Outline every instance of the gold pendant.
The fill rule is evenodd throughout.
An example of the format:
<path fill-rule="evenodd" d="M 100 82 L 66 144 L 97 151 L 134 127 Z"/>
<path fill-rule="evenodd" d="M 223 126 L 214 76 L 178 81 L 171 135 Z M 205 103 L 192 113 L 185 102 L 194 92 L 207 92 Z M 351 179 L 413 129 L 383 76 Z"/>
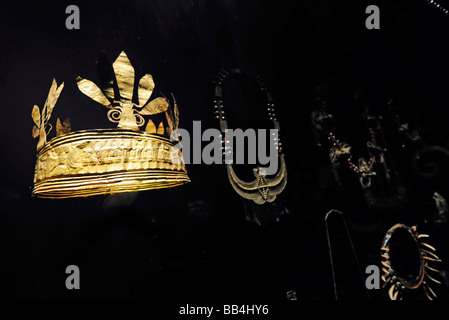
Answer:
<path fill-rule="evenodd" d="M 257 204 L 263 204 L 267 202 L 273 202 L 276 198 L 285 188 L 287 181 L 287 172 L 283 153 L 279 155 L 280 163 L 280 168 L 277 174 L 272 178 L 267 178 L 260 168 L 253 169 L 256 179 L 250 182 L 246 182 L 238 178 L 231 164 L 227 164 L 227 171 L 229 180 L 234 190 L 243 198 L 254 201 Z"/>

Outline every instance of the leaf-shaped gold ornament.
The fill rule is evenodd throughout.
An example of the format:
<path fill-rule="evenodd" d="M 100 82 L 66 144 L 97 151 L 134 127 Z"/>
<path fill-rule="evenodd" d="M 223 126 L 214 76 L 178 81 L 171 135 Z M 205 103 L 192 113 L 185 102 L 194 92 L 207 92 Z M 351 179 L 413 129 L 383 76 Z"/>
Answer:
<path fill-rule="evenodd" d="M 163 135 L 164 133 L 164 127 L 163 122 L 161 122 L 158 128 L 156 133 L 160 135 Z"/>
<path fill-rule="evenodd" d="M 97 85 L 91 81 L 78 76 L 76 80 L 77 82 L 78 87 L 82 93 L 83 93 L 95 101 L 109 108 L 112 108 L 111 103 Z"/>
<path fill-rule="evenodd" d="M 111 81 L 106 84 L 107 85 L 102 86 L 102 90 L 106 97 L 112 101 L 114 100 L 114 93 L 113 82 Z"/>
<path fill-rule="evenodd" d="M 49 94 L 47 98 L 45 107 L 43 108 L 46 110 L 45 117 L 45 123 L 47 123 L 51 116 L 51 114 L 56 103 L 64 86 L 64 82 L 58 87 L 56 88 L 57 84 L 55 79 L 53 79 L 53 81 Z"/>
<path fill-rule="evenodd" d="M 138 89 L 139 106 L 142 107 L 144 106 L 151 96 L 154 89 L 155 85 L 153 78 L 150 74 L 146 74 L 140 79 Z"/>
<path fill-rule="evenodd" d="M 101 80 L 101 85 L 100 87 L 103 92 L 110 101 L 114 101 L 115 94 L 114 89 L 114 83 L 112 66 L 107 59 L 107 53 L 104 49 L 96 63 L 97 67 L 98 74 Z"/>
<path fill-rule="evenodd" d="M 32 136 L 33 138 L 37 138 L 39 135 L 39 128 L 35 125 L 34 124 L 32 131 Z"/>
<path fill-rule="evenodd" d="M 71 130 L 71 123 L 70 118 L 68 118 L 64 121 L 63 126 L 64 134 L 66 134 L 70 132 Z"/>
<path fill-rule="evenodd" d="M 172 131 L 173 130 L 169 127 L 166 127 L 166 131 L 168 136 L 171 137 Z"/>
<path fill-rule="evenodd" d="M 44 126 L 47 120 L 48 122 L 47 115 L 47 107 L 49 104 L 49 100 L 56 90 L 57 86 L 56 80 L 54 79 L 53 78 L 52 84 L 49 90 L 49 92 L 42 111 L 42 123 Z"/>
<path fill-rule="evenodd" d="M 178 129 L 179 127 L 179 111 L 178 106 L 176 100 L 174 100 L 174 129 Z"/>
<path fill-rule="evenodd" d="M 118 86 L 121 98 L 131 101 L 132 100 L 134 85 L 134 80 L 135 76 L 133 67 L 125 52 L 123 50 L 113 64 L 114 73 L 115 73 Z"/>
<path fill-rule="evenodd" d="M 42 126 L 39 130 L 39 140 L 37 146 L 37 150 L 41 149 L 44 145 L 46 142 L 46 135 L 45 128 Z"/>
<path fill-rule="evenodd" d="M 41 119 L 39 107 L 36 105 L 34 105 L 32 111 L 32 118 L 37 127 L 40 127 L 41 125 Z"/>
<path fill-rule="evenodd" d="M 156 132 L 156 127 L 153 121 L 150 119 L 147 124 L 145 130 L 145 132 L 152 134 L 155 134 Z"/>
<path fill-rule="evenodd" d="M 167 99 L 162 97 L 157 97 L 159 98 L 154 99 L 147 104 L 144 108 L 137 112 L 141 114 L 142 115 L 152 115 L 164 112 L 166 111 L 169 105 Z"/>
<path fill-rule="evenodd" d="M 69 133 L 71 129 L 70 119 L 68 117 L 61 125 L 61 122 L 59 118 L 57 120 L 56 126 L 56 130 L 57 136 L 58 136 Z"/>
<path fill-rule="evenodd" d="M 59 136 L 63 134 L 63 128 L 61 122 L 59 118 L 57 118 L 56 127 L 56 135 Z"/>
<path fill-rule="evenodd" d="M 38 106 L 34 104 L 31 115 L 35 125 L 33 126 L 32 133 L 33 138 L 40 137 L 37 146 L 37 150 L 41 149 L 47 141 L 47 135 L 50 131 L 53 126 L 49 125 L 49 129 L 47 133 L 47 123 L 50 117 L 54 107 L 61 93 L 64 86 L 64 82 L 57 88 L 57 83 L 55 79 L 53 79 L 45 104 L 41 112 Z"/>
<path fill-rule="evenodd" d="M 166 112 L 165 113 L 167 122 L 170 128 L 171 129 L 173 130 L 174 121 L 173 116 L 173 114 L 170 108 L 167 108 Z"/>

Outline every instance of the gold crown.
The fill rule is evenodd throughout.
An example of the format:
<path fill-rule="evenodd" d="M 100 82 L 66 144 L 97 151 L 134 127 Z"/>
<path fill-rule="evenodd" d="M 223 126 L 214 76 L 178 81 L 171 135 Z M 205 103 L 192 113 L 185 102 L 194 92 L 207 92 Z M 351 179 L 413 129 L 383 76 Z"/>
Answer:
<path fill-rule="evenodd" d="M 118 123 L 117 129 L 95 129 L 72 132 L 69 118 L 62 123 L 58 117 L 56 124 L 56 136 L 47 142 L 47 136 L 52 127 L 48 122 L 64 85 L 63 83 L 58 87 L 54 79 L 42 111 L 35 105 L 32 111 L 32 118 L 35 124 L 32 134 L 34 138 L 39 138 L 37 159 L 35 169 L 33 195 L 42 198 L 66 198 L 104 194 L 137 191 L 173 187 L 190 182 L 183 160 L 172 163 L 172 153 L 178 159 L 182 159 L 182 154 L 164 134 L 170 135 L 179 126 L 179 113 L 176 100 L 172 111 L 168 99 L 161 97 L 149 101 L 155 86 L 152 76 L 146 73 L 140 80 L 138 86 L 138 104 L 132 102 L 134 87 L 134 69 L 124 51 L 112 64 L 120 97 L 114 97 L 114 82 L 110 81 L 102 90 L 92 81 L 77 77 L 77 84 L 81 92 L 109 109 L 107 115 L 109 120 Z M 165 113 L 168 126 L 164 129 L 162 120 L 157 128 L 152 120 L 148 119 L 144 132 L 138 128 L 145 124 L 144 116 Z"/>

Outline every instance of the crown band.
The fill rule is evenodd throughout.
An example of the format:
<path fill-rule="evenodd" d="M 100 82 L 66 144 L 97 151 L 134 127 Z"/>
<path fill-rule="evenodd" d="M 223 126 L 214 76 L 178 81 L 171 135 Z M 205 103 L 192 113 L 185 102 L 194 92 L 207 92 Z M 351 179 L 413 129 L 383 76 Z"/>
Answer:
<path fill-rule="evenodd" d="M 170 158 L 172 153 L 178 154 L 178 159 L 182 159 L 181 151 L 175 148 L 173 142 L 166 138 L 161 136 L 128 130 L 103 129 L 72 132 L 62 136 L 57 136 L 50 141 L 39 151 L 35 171 L 33 195 L 42 198 L 64 198 L 155 189 L 177 186 L 190 182 L 183 161 L 175 165 Z"/>

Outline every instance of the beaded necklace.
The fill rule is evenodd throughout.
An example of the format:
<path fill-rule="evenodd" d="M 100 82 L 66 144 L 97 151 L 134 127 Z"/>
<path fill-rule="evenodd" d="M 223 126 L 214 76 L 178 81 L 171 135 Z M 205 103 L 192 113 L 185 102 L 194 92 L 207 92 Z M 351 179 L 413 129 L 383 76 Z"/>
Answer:
<path fill-rule="evenodd" d="M 226 128 L 228 130 L 227 124 L 227 120 L 225 114 L 223 102 L 223 87 L 222 85 L 225 79 L 229 76 L 240 76 L 244 75 L 249 76 L 254 78 L 259 86 L 260 89 L 264 94 L 266 98 L 266 102 L 267 114 L 270 120 L 273 122 L 274 128 L 278 130 L 278 137 L 274 138 L 274 143 L 279 153 L 282 153 L 282 144 L 280 140 L 280 126 L 276 116 L 275 110 L 275 106 L 273 97 L 271 93 L 267 88 L 265 82 L 261 76 L 248 71 L 244 72 L 239 69 L 231 69 L 230 71 L 224 70 L 219 71 L 215 78 L 213 82 L 215 86 L 214 103 L 214 110 L 215 118 L 219 120 L 221 133 L 225 133 Z"/>
<path fill-rule="evenodd" d="M 339 186 L 343 187 L 339 177 L 338 168 L 341 164 L 341 160 L 345 161 L 351 170 L 357 174 L 365 197 L 365 201 L 370 208 L 374 207 L 384 210 L 395 210 L 402 207 L 407 198 L 407 192 L 403 186 L 399 175 L 394 166 L 394 161 L 388 156 L 388 152 L 381 124 L 382 117 L 370 114 L 367 105 L 363 102 L 364 112 L 364 118 L 370 134 L 370 137 L 366 144 L 369 157 L 369 161 L 362 157 L 358 159 L 358 165 L 353 163 L 351 147 L 348 143 L 342 142 L 338 139 L 334 133 L 336 127 L 333 115 L 327 112 L 325 101 L 318 96 L 317 101 L 321 108 L 311 113 L 311 118 L 315 135 L 317 139 L 317 146 L 321 145 L 320 141 L 321 137 L 327 137 L 327 141 L 330 141 L 329 152 L 331 166 L 334 176 Z"/>
<path fill-rule="evenodd" d="M 352 159 L 352 148 L 349 144 L 338 139 L 335 134 L 335 126 L 324 125 L 323 121 L 329 121 L 330 119 L 334 119 L 333 115 L 328 112 L 326 103 L 322 98 L 318 97 L 317 100 L 320 105 L 320 110 L 316 112 L 312 113 L 312 121 L 316 130 L 319 125 L 323 130 L 326 126 L 330 131 L 324 133 L 327 134 L 327 139 L 331 144 L 329 155 L 331 163 L 335 164 L 339 162 L 341 158 L 345 159 L 347 164 L 351 170 L 357 173 L 361 178 L 361 184 L 365 178 L 377 174 L 373 171 L 373 167 L 376 161 L 376 155 L 373 154 L 372 150 L 382 150 L 378 146 L 376 140 L 376 135 L 374 129 L 370 127 L 368 128 L 370 135 L 370 139 L 367 143 L 368 153 L 370 157 L 367 162 L 363 157 L 358 159 L 358 165 L 355 164 Z"/>
<path fill-rule="evenodd" d="M 275 106 L 272 94 L 267 88 L 262 77 L 249 71 L 243 71 L 239 69 L 231 69 L 230 71 L 222 70 L 216 75 L 214 82 L 215 87 L 214 94 L 214 113 L 215 117 L 219 122 L 220 130 L 223 137 L 228 127 L 223 101 L 223 82 L 228 77 L 235 77 L 246 76 L 256 80 L 260 90 L 265 94 L 266 102 L 267 114 L 278 134 L 274 134 L 271 138 L 278 153 L 279 165 L 277 173 L 272 177 L 266 176 L 265 172 L 259 168 L 253 169 L 253 173 L 256 179 L 249 182 L 244 181 L 239 178 L 233 168 L 232 162 L 226 164 L 228 177 L 231 185 L 236 193 L 244 199 L 244 204 L 247 220 L 261 224 L 270 221 L 279 221 L 279 216 L 288 212 L 282 201 L 277 197 L 285 188 L 287 181 L 287 170 L 284 158 L 282 144 L 280 140 L 280 126 L 275 113 Z M 228 141 L 224 137 L 222 143 L 223 155 L 230 154 L 232 151 Z"/>
<path fill-rule="evenodd" d="M 426 0 L 426 2 L 427 4 L 432 5 L 437 9 L 441 10 L 445 15 L 449 14 L 449 10 L 435 0 Z"/>

